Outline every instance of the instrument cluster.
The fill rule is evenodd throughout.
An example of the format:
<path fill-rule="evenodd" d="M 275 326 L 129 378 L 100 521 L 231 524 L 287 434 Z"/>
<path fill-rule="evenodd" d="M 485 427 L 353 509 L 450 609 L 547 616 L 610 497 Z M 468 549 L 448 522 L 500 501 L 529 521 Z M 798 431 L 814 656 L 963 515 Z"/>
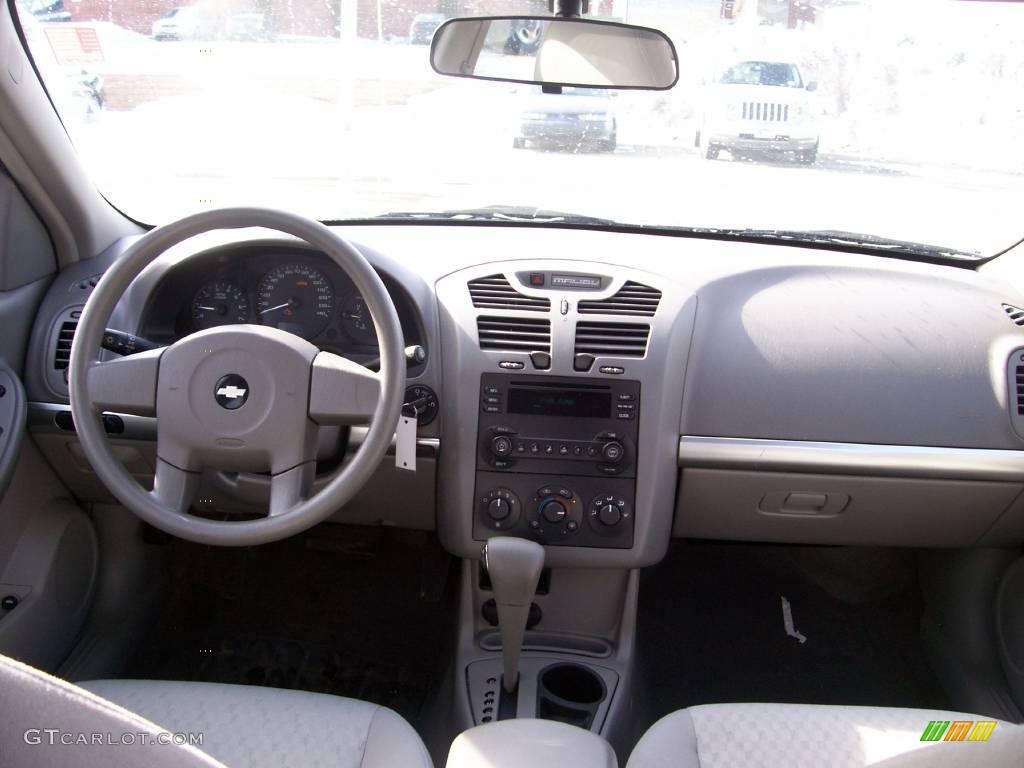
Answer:
<path fill-rule="evenodd" d="M 186 261 L 171 270 L 151 296 L 143 320 L 143 335 L 162 343 L 168 343 L 192 333 L 214 327 L 233 324 L 257 324 L 275 327 L 307 339 L 323 349 L 338 352 L 355 359 L 377 355 L 376 331 L 368 306 L 345 273 L 325 255 L 309 249 L 256 247 L 249 249 L 209 253 Z M 385 282 L 394 299 L 408 344 L 419 343 L 418 325 L 405 294 L 385 277 Z"/>

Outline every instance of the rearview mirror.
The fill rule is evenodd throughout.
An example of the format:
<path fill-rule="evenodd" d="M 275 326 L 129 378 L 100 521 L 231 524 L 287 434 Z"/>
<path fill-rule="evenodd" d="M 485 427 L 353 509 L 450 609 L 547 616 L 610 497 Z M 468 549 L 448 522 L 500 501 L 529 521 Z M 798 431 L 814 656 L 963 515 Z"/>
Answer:
<path fill-rule="evenodd" d="M 664 90 L 672 87 L 678 79 L 678 60 L 674 46 L 665 34 L 655 29 L 604 21 L 574 18 L 518 16 L 451 19 L 441 25 L 434 35 L 431 48 L 431 65 L 439 74 L 480 79 L 553 86 Z"/>

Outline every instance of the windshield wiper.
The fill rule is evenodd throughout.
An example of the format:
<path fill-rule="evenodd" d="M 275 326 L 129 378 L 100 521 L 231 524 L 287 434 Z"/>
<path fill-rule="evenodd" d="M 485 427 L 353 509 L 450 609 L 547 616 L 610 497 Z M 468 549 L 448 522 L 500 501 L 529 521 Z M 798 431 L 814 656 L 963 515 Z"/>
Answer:
<path fill-rule="evenodd" d="M 678 230 L 697 235 L 704 234 L 713 236 L 761 241 L 788 242 L 803 244 L 818 244 L 869 250 L 911 256 L 977 261 L 983 257 L 980 252 L 965 251 L 948 247 L 840 230 L 795 230 L 715 228 L 683 227 Z"/>
<path fill-rule="evenodd" d="M 524 206 L 496 206 L 440 211 L 397 211 L 374 216 L 374 220 L 384 219 L 422 221 L 481 222 L 496 222 L 591 226 L 612 228 L 622 230 L 669 234 L 675 233 L 701 237 L 781 244 L 791 243 L 804 246 L 823 245 L 881 254 L 885 253 L 905 258 L 920 258 L 938 261 L 980 261 L 984 256 L 979 252 L 962 250 L 949 247 L 841 230 L 802 230 L 664 226 L 645 224 L 627 224 L 610 219 Z"/>
<path fill-rule="evenodd" d="M 392 219 L 510 222 L 527 222 L 543 224 L 570 224 L 590 226 L 620 226 L 619 222 L 609 219 L 525 206 L 506 206 L 497 205 L 486 207 L 440 211 L 435 212 L 407 211 L 390 212 L 373 217 L 377 219 Z"/>

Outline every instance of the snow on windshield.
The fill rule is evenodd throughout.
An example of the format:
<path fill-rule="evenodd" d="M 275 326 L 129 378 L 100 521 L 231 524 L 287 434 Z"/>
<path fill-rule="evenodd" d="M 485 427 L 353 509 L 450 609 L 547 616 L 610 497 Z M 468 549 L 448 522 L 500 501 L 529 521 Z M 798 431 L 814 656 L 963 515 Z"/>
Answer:
<path fill-rule="evenodd" d="M 664 29 L 680 53 L 680 82 L 671 91 L 602 93 L 600 101 L 545 94 L 532 87 L 440 77 L 429 67 L 428 44 L 439 19 L 436 0 L 397 0 L 378 4 L 291 0 L 220 0 L 79 0 L 18 7 L 32 52 L 70 135 L 103 194 L 138 220 L 157 223 L 203 208 L 240 204 L 279 206 L 327 220 L 368 217 L 392 211 L 439 211 L 495 205 L 530 206 L 639 224 L 740 229 L 841 230 L 913 241 L 984 254 L 1005 247 L 1023 235 L 1018 212 L 1024 181 L 1024 45 L 1024 3 L 947 2 L 927 0 L 764 0 L 740 4 L 709 0 L 594 0 L 593 15 Z M 529 11 L 520 0 L 488 0 L 487 13 Z"/>

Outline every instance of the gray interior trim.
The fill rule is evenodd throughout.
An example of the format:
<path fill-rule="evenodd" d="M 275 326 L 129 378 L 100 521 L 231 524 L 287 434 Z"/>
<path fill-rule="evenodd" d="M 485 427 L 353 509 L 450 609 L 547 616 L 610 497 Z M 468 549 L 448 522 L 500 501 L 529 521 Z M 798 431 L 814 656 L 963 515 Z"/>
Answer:
<path fill-rule="evenodd" d="M 900 445 L 876 445 L 848 443 L 696 436 L 684 435 L 679 438 L 678 464 L 683 467 L 749 469 L 764 471 L 793 471 L 947 479 L 966 479 L 1017 482 L 1024 480 L 1024 451 L 988 449 L 950 448 Z"/>

